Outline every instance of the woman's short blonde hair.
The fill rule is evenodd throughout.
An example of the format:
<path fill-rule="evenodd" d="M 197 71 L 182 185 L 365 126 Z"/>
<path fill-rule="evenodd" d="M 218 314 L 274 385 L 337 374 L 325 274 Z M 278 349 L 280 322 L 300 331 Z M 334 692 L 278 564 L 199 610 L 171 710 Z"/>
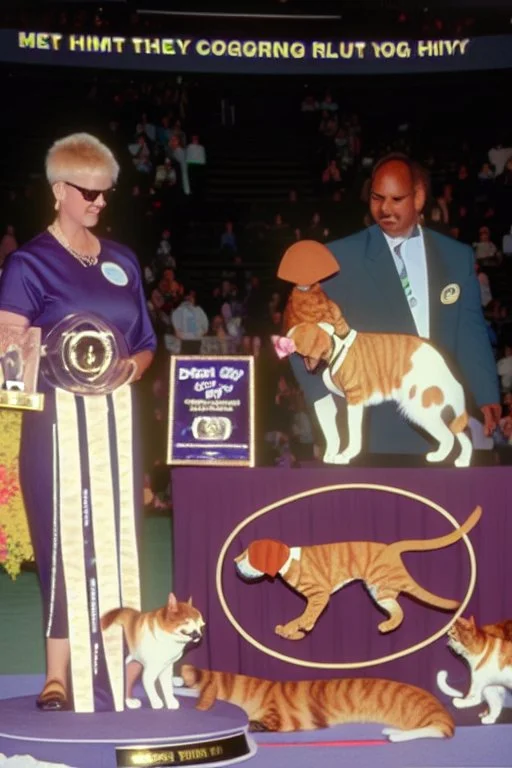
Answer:
<path fill-rule="evenodd" d="M 119 165 L 110 149 L 92 135 L 85 133 L 74 133 L 56 141 L 49 150 L 46 157 L 46 174 L 48 182 L 52 185 L 60 181 L 68 181 L 85 174 L 89 174 L 97 176 L 105 174 L 111 176 L 113 182 L 116 183 L 119 173 Z"/>

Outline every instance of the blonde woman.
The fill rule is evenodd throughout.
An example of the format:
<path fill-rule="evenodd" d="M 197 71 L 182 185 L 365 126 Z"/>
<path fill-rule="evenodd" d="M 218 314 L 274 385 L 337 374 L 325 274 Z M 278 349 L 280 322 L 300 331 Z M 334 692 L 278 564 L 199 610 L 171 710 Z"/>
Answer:
<path fill-rule="evenodd" d="M 135 518 L 141 506 L 142 490 L 133 461 L 134 434 L 130 385 L 123 385 L 110 395 L 77 396 L 52 385 L 42 376 L 38 388 L 46 393 L 45 412 L 25 414 L 20 451 L 20 477 L 42 590 L 47 652 L 47 680 L 36 704 L 43 710 L 73 709 L 82 712 L 123 709 L 125 680 L 122 636 L 118 633 L 101 633 L 98 617 L 119 604 L 140 608 L 140 590 Z M 0 282 L 0 323 L 42 327 L 43 339 L 55 324 L 73 313 L 93 313 L 118 330 L 124 338 L 134 369 L 133 380 L 141 377 L 153 359 L 155 339 L 144 299 L 139 268 L 135 255 L 123 245 L 97 238 L 92 231 L 114 188 L 120 169 L 110 150 L 89 134 L 73 134 L 54 143 L 46 158 L 46 175 L 54 196 L 56 217 L 47 230 L 9 256 Z"/>

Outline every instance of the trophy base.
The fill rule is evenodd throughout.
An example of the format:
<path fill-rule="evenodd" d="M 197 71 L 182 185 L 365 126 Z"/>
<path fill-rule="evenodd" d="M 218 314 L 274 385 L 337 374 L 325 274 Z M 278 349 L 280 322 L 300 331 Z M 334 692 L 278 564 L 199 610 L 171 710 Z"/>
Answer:
<path fill-rule="evenodd" d="M 7 390 L 0 390 L 0 408 L 20 409 L 23 410 L 42 411 L 44 408 L 44 394 L 38 393 L 29 393 L 21 391 Z"/>
<path fill-rule="evenodd" d="M 4 700 L 0 701 L 0 752 L 9 757 L 28 754 L 37 760 L 83 768 L 98 766 L 117 768 L 149 768 L 180 765 L 189 767 L 218 768 L 243 762 L 255 756 L 257 748 L 248 731 L 248 721 L 246 713 L 238 707 L 225 702 L 216 702 L 211 710 L 206 712 L 196 710 L 197 697 L 178 693 L 180 710 L 152 710 L 146 700 L 142 709 L 111 712 L 80 714 L 69 712 L 40 712 L 35 705 L 35 695 Z"/>

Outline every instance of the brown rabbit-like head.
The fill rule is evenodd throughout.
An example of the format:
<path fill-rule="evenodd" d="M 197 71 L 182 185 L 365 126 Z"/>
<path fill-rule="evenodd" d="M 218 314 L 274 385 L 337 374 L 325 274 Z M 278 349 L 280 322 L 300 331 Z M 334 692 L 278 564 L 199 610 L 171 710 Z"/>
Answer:
<path fill-rule="evenodd" d="M 269 539 L 254 540 L 245 551 L 235 558 L 236 567 L 241 576 L 249 580 L 259 579 L 265 575 L 275 578 L 280 570 L 285 564 L 290 554 L 290 548 L 282 542 Z"/>

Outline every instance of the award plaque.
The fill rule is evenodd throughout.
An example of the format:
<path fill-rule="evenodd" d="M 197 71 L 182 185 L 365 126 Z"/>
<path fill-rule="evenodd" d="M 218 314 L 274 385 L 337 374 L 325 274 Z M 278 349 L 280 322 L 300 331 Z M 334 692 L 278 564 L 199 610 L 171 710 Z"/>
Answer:
<path fill-rule="evenodd" d="M 101 395 L 108 394 L 130 381 L 135 371 L 135 363 L 128 359 L 128 350 L 123 336 L 117 329 L 98 316 L 87 313 L 70 315 L 54 326 L 46 336 L 42 362 L 42 373 L 50 385 L 79 395 Z"/>
<path fill-rule="evenodd" d="M 168 438 L 168 465 L 254 466 L 255 459 L 254 440 L 254 383 L 253 358 L 245 356 L 172 356 L 170 360 L 169 425 Z"/>
<path fill-rule="evenodd" d="M 44 406 L 44 395 L 37 392 L 37 384 L 41 351 L 41 329 L 34 327 L 26 328 L 5 324 L 0 324 L 0 408 L 10 408 L 28 410 L 42 411 Z"/>

